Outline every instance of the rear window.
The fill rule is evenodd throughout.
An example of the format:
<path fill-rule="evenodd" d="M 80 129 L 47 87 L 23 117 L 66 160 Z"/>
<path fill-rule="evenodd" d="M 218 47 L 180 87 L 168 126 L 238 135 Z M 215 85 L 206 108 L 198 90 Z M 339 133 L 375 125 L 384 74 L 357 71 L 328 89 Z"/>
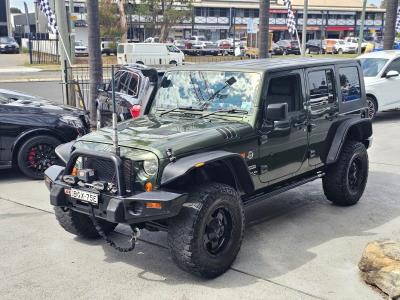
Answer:
<path fill-rule="evenodd" d="M 340 85 L 341 89 L 342 101 L 345 102 L 356 101 L 361 99 L 361 88 L 359 75 L 357 67 L 343 67 L 339 69 Z"/>
<path fill-rule="evenodd" d="M 124 53 L 124 45 L 119 45 L 118 44 L 117 53 Z"/>

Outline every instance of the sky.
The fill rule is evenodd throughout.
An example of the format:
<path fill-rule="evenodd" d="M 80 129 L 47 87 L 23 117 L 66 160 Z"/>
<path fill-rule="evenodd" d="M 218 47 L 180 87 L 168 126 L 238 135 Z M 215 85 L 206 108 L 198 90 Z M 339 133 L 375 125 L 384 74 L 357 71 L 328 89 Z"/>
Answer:
<path fill-rule="evenodd" d="M 15 7 L 20 8 L 23 12 L 24 8 L 24 0 L 14 0 L 10 0 L 10 7 Z M 32 0 L 25 0 L 27 2 L 28 8 L 29 11 L 32 12 L 34 11 L 34 1 Z M 368 0 L 368 3 L 377 5 L 379 7 L 381 0 Z M 360 2 L 363 0 L 359 0 Z"/>

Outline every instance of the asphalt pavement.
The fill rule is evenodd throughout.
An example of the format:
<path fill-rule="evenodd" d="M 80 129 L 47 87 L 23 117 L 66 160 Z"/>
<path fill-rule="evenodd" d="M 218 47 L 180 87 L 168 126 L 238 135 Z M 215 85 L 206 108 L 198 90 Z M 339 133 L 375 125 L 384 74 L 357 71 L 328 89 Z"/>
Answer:
<path fill-rule="evenodd" d="M 269 199 L 246 212 L 247 226 L 241 250 L 231 269 L 225 274 L 214 280 L 202 280 L 183 272 L 173 264 L 166 243 L 166 233 L 151 233 L 144 230 L 136 249 L 129 254 L 121 254 L 112 249 L 101 240 L 85 241 L 66 232 L 58 225 L 49 202 L 49 194 L 41 181 L 29 181 L 15 171 L 0 171 L 0 180 L 0 294 L 2 299 L 69 299 L 73 298 L 126 299 L 314 299 L 381 299 L 381 295 L 361 280 L 357 265 L 366 244 L 370 241 L 378 239 L 397 239 L 400 234 L 400 207 L 398 199 L 400 184 L 400 158 L 398 151 L 400 144 L 400 112 L 380 113 L 374 123 L 374 143 L 369 151 L 370 170 L 367 188 L 359 204 L 346 208 L 334 206 L 325 199 L 319 180 Z M 127 228 L 119 226 L 113 236 L 118 239 L 126 239 Z"/>

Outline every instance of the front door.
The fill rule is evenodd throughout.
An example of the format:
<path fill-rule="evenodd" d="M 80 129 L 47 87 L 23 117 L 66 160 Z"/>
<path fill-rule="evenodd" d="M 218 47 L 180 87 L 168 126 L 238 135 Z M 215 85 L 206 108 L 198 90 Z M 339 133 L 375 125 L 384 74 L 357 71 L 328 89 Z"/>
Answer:
<path fill-rule="evenodd" d="M 328 132 L 333 122 L 338 116 L 338 96 L 335 89 L 334 72 L 333 66 L 326 66 L 322 67 L 312 68 L 306 70 L 308 100 L 309 116 L 308 132 L 309 130 L 309 147 L 308 156 L 310 165 L 315 166 L 321 163 L 323 154 L 325 150 L 324 147 Z"/>
<path fill-rule="evenodd" d="M 262 119 L 263 127 L 261 131 L 260 144 L 259 167 L 260 181 L 272 184 L 291 176 L 299 170 L 306 159 L 307 145 L 306 116 L 307 118 L 306 110 L 304 104 L 304 87 L 303 74 L 302 70 L 288 71 L 270 74 L 267 87 L 264 91 L 262 110 Z M 287 120 L 276 122 L 272 128 L 270 122 L 266 118 L 265 112 L 268 104 L 288 103 L 288 116 Z"/>
<path fill-rule="evenodd" d="M 378 105 L 380 110 L 391 109 L 400 107 L 400 93 L 397 92 L 400 86 L 400 76 L 390 77 L 392 78 L 385 78 L 386 74 L 390 71 L 396 71 L 400 73 L 400 57 L 391 62 L 385 70 L 383 76 L 380 80 L 380 88 L 377 95 L 381 94 L 383 96 L 381 97 L 378 96 Z"/>

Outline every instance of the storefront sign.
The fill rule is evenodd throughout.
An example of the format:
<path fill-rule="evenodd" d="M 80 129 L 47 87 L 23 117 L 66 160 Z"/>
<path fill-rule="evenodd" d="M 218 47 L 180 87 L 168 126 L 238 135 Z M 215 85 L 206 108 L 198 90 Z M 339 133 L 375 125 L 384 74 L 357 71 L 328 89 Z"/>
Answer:
<path fill-rule="evenodd" d="M 325 29 L 328 31 L 345 31 L 354 30 L 354 27 L 352 26 L 329 26 Z"/>

